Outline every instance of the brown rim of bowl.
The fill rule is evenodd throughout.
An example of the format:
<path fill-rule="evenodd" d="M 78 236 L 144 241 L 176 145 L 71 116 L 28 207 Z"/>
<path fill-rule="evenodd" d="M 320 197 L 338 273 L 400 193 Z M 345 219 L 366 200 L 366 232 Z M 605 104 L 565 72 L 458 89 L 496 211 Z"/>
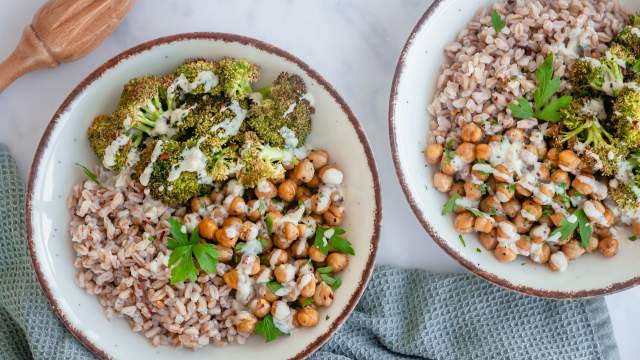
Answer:
<path fill-rule="evenodd" d="M 640 284 L 640 277 L 635 277 L 631 279 L 600 288 L 570 292 L 545 290 L 521 285 L 516 285 L 503 278 L 479 268 L 476 264 L 464 258 L 449 245 L 429 222 L 424 214 L 418 206 L 411 191 L 405 179 L 405 175 L 401 167 L 396 138 L 396 130 L 395 126 L 396 120 L 394 108 L 397 102 L 398 83 L 405 67 L 405 59 L 417 33 L 430 18 L 438 7 L 445 0 L 435 0 L 422 16 L 414 27 L 405 44 L 398 61 L 393 79 L 389 102 L 388 117 L 389 135 L 391 146 L 392 156 L 396 174 L 406 198 L 413 212 L 421 224 L 437 245 L 443 249 L 449 256 L 453 258 L 465 268 L 480 277 L 501 287 L 528 295 L 544 298 L 559 299 L 578 299 L 610 294 L 624 290 Z"/>
<path fill-rule="evenodd" d="M 36 151 L 30 171 L 25 208 L 26 212 L 27 236 L 29 251 L 38 281 L 54 312 L 72 334 L 86 347 L 101 359 L 109 359 L 109 355 L 90 341 L 80 329 L 74 327 L 66 317 L 52 293 L 47 282 L 44 277 L 35 253 L 31 213 L 34 187 L 37 171 L 52 132 L 56 126 L 60 116 L 77 96 L 97 79 L 101 77 L 104 72 L 130 57 L 156 46 L 186 40 L 209 40 L 240 43 L 278 56 L 294 63 L 322 86 L 333 98 L 339 105 L 346 115 L 357 134 L 359 141 L 363 147 L 367 158 L 368 167 L 371 172 L 374 184 L 375 202 L 374 226 L 367 263 L 361 278 L 345 309 L 334 319 L 328 330 L 313 341 L 304 349 L 295 355 L 292 359 L 302 359 L 307 357 L 315 351 L 331 337 L 345 321 L 353 310 L 363 293 L 372 273 L 378 246 L 382 219 L 382 205 L 378 172 L 372 152 L 365 134 L 356 117 L 343 99 L 329 83 L 318 73 L 297 57 L 281 49 L 260 40 L 234 34 L 211 32 L 192 32 L 163 37 L 148 41 L 129 49 L 110 59 L 94 71 L 83 80 L 74 89 L 57 110 L 47 126 Z"/>

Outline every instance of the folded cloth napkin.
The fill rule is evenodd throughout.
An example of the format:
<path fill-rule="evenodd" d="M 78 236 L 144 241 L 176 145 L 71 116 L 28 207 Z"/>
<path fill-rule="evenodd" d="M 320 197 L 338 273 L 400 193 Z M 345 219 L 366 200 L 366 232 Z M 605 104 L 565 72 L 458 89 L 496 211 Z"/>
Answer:
<path fill-rule="evenodd" d="M 383 266 L 377 267 L 365 293 L 351 317 L 326 345 L 313 355 L 312 359 L 566 359 L 619 359 L 606 306 L 602 298 L 579 301 L 557 301 L 532 298 L 499 288 L 470 275 L 458 274 L 435 274 L 417 270 L 403 270 Z M 71 336 L 53 314 L 37 283 L 27 251 L 23 208 L 25 188 L 17 173 L 15 163 L 4 146 L 0 145 L 0 359 L 94 359 L 93 355 Z"/>

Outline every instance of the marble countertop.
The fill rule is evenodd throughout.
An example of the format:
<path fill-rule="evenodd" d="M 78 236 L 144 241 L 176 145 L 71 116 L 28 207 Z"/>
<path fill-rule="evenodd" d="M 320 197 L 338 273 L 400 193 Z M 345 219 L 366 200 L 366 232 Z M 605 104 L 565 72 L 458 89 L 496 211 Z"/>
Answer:
<path fill-rule="evenodd" d="M 382 182 L 385 220 L 377 263 L 441 271 L 464 271 L 432 242 L 414 217 L 400 189 L 391 160 L 387 127 L 388 98 L 396 62 L 401 49 L 414 24 L 430 4 L 432 0 L 314 0 L 230 1 L 218 0 L 162 1 L 140 0 L 117 31 L 91 54 L 80 60 L 52 70 L 40 71 L 26 75 L 0 94 L 0 143 L 7 143 L 17 160 L 21 175 L 27 175 L 38 142 L 50 118 L 66 96 L 86 75 L 110 57 L 138 43 L 158 37 L 181 32 L 208 31 L 236 33 L 264 40 L 295 54 L 324 76 L 341 94 L 363 124 L 374 150 Z M 640 343 L 635 339 L 640 332 L 640 287 L 606 297 L 622 359 L 635 359 L 640 353 Z M 8 55 L 18 41 L 21 31 L 44 0 L 4 0 L 0 17 L 0 59 Z"/>

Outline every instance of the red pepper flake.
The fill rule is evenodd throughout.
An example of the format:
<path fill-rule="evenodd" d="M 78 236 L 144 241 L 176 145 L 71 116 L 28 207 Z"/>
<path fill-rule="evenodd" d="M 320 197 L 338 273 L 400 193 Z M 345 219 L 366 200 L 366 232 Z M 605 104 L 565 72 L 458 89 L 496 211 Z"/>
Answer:
<path fill-rule="evenodd" d="M 169 153 L 165 152 L 164 152 L 159 155 L 159 160 L 168 160 L 169 158 Z"/>

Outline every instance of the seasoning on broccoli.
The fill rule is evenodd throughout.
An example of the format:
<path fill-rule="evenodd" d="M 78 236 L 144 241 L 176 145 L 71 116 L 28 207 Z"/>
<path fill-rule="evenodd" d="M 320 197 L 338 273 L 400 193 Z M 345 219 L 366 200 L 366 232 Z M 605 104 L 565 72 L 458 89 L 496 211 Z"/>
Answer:
<path fill-rule="evenodd" d="M 574 92 L 579 95 L 596 95 L 599 91 L 610 96 L 616 96 L 624 84 L 624 78 L 622 70 L 614 58 L 607 58 L 600 60 L 589 58 L 579 58 L 570 68 L 568 74 L 568 79 Z"/>
<path fill-rule="evenodd" d="M 615 130 L 615 136 L 631 148 L 635 149 L 640 148 L 640 90 L 632 87 L 626 87 L 613 101 L 611 121 L 612 126 Z"/>
<path fill-rule="evenodd" d="M 236 175 L 237 179 L 245 186 L 251 188 L 256 186 L 261 180 L 280 177 L 284 175 L 285 171 L 282 161 L 290 161 L 294 155 L 290 151 L 269 146 L 262 143 L 255 133 L 251 132 L 245 132 L 245 142 L 240 151 L 241 162 L 238 173 Z"/>
<path fill-rule="evenodd" d="M 123 122 L 115 117 L 106 115 L 98 115 L 92 122 L 87 132 L 90 145 L 93 150 L 104 166 L 108 169 L 115 171 L 119 171 L 126 165 L 128 154 L 134 143 L 130 136 L 127 135 Z"/>

